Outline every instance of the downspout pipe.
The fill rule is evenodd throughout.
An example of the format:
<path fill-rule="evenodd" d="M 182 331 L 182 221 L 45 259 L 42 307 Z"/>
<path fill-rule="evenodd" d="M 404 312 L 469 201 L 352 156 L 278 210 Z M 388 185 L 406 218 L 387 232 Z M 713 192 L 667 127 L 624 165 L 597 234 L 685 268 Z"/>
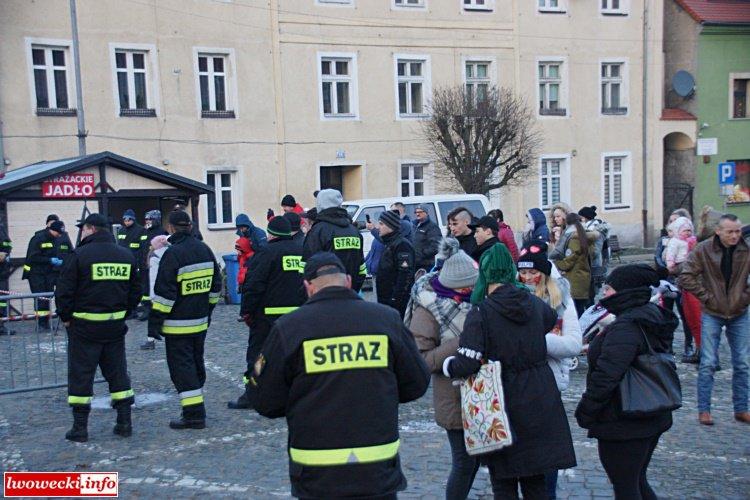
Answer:
<path fill-rule="evenodd" d="M 77 108 L 76 112 L 77 120 L 77 132 L 79 156 L 86 156 L 86 134 L 82 88 L 79 43 L 77 17 L 76 0 L 69 0 L 71 22 L 72 38 L 73 59 L 74 63 L 74 72 L 76 84 L 76 92 Z"/>
<path fill-rule="evenodd" d="M 647 248 L 649 243 L 648 232 L 648 170 L 647 166 L 648 158 L 648 133 L 647 129 L 648 119 L 648 70 L 649 66 L 648 59 L 648 2 L 643 0 L 643 50 L 642 113 L 642 231 L 643 247 Z"/>

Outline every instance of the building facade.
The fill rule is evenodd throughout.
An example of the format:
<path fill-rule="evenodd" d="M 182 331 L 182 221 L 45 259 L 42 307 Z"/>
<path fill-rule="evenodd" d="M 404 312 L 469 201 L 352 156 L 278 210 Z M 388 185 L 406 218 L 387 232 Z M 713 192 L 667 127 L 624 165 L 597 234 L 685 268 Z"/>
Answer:
<path fill-rule="evenodd" d="M 492 196 L 516 231 L 524 226 L 526 209 L 562 201 L 574 206 L 597 205 L 600 216 L 614 225 L 622 243 L 638 244 L 662 225 L 666 136 L 677 131 L 693 147 L 696 123 L 664 115 L 664 2 L 639 0 L 532 0 L 163 0 L 77 0 L 84 112 L 88 152 L 109 150 L 214 186 L 216 194 L 200 198 L 202 231 L 210 244 L 231 251 L 235 216 L 243 211 L 263 226 L 267 208 L 278 210 L 282 195 L 291 192 L 304 207 L 314 205 L 313 191 L 325 187 L 339 187 L 347 199 L 428 194 L 442 190 L 433 177 L 435 166 L 419 132 L 427 112 L 432 88 L 462 84 L 479 93 L 486 84 L 510 87 L 523 96 L 534 110 L 543 139 L 539 160 L 521 188 L 504 189 Z M 67 0 L 36 2 L 8 0 L 0 3 L 0 115 L 6 168 L 78 154 L 70 19 Z"/>

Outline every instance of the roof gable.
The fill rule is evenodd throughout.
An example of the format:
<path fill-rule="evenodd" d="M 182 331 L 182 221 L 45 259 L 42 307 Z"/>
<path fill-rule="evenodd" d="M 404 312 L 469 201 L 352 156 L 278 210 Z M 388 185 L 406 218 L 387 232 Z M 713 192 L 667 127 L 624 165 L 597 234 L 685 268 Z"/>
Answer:
<path fill-rule="evenodd" d="M 8 171 L 0 180 L 0 194 L 18 190 L 26 186 L 38 183 L 51 177 L 100 165 L 104 162 L 116 168 L 178 188 L 202 194 L 212 193 L 214 188 L 205 184 L 158 168 L 108 151 L 78 157 L 49 161 L 43 161 Z"/>

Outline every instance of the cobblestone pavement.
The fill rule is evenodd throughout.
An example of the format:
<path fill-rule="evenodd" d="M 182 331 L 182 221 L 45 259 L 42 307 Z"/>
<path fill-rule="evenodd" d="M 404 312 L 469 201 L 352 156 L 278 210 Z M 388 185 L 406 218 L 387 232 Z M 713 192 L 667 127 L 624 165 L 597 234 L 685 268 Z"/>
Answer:
<path fill-rule="evenodd" d="M 265 498 L 289 496 L 285 421 L 265 419 L 250 411 L 226 410 L 226 402 L 240 394 L 247 331 L 244 325 L 236 322 L 237 306 L 219 306 L 206 344 L 208 429 L 198 431 L 174 431 L 167 427 L 168 420 L 179 413 L 179 402 L 169 378 L 162 344 L 154 352 L 137 349 L 145 337 L 145 323 L 131 322 L 127 341 L 130 373 L 137 396 L 137 406 L 134 410 L 134 436 L 126 440 L 111 435 L 115 414 L 109 407 L 106 384 L 98 384 L 89 428 L 90 442 L 77 444 L 65 441 L 63 435 L 72 423 L 64 389 L 0 396 L 0 461 L 3 470 L 95 470 L 120 472 L 122 497 L 219 497 Z M 661 438 L 650 468 L 651 483 L 660 496 L 671 498 L 750 498 L 750 427 L 733 421 L 730 394 L 731 367 L 726 344 L 722 351 L 723 370 L 717 374 L 714 402 L 716 426 L 710 428 L 697 425 L 695 394 L 696 371 L 694 365 L 678 365 L 684 393 L 684 408 L 675 413 L 675 426 Z M 451 455 L 444 432 L 433 423 L 430 392 L 420 400 L 401 407 L 402 463 L 410 485 L 400 498 L 442 498 Z M 579 467 L 561 472 L 558 492 L 561 498 L 605 498 L 613 495 L 597 456 L 596 446 L 576 424 L 572 413 L 584 386 L 585 362 L 572 375 L 571 387 L 563 396 L 569 416 Z M 481 468 L 470 498 L 491 498 L 487 471 Z M 0 360 L 5 354 L 5 342 L 19 342 L 20 333 L 13 337 L 0 337 Z M 683 335 L 678 331 L 674 350 L 681 352 Z"/>

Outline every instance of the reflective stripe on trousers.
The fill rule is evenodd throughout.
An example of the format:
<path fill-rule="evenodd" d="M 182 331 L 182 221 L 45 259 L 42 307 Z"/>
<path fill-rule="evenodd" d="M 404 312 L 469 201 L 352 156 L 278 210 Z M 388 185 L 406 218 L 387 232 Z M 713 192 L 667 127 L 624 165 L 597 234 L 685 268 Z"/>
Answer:
<path fill-rule="evenodd" d="M 365 447 L 319 450 L 307 450 L 292 448 L 290 447 L 289 452 L 291 460 L 301 465 L 316 466 L 347 465 L 345 464 L 368 463 L 382 461 L 390 459 L 396 456 L 398 452 L 400 444 L 400 440 L 396 440 L 395 442 L 379 445 Z"/>
<path fill-rule="evenodd" d="M 195 390 L 185 391 L 179 394 L 181 401 L 181 405 L 182 407 L 194 405 L 201 404 L 205 401 L 202 394 L 202 389 L 197 389 Z"/>

